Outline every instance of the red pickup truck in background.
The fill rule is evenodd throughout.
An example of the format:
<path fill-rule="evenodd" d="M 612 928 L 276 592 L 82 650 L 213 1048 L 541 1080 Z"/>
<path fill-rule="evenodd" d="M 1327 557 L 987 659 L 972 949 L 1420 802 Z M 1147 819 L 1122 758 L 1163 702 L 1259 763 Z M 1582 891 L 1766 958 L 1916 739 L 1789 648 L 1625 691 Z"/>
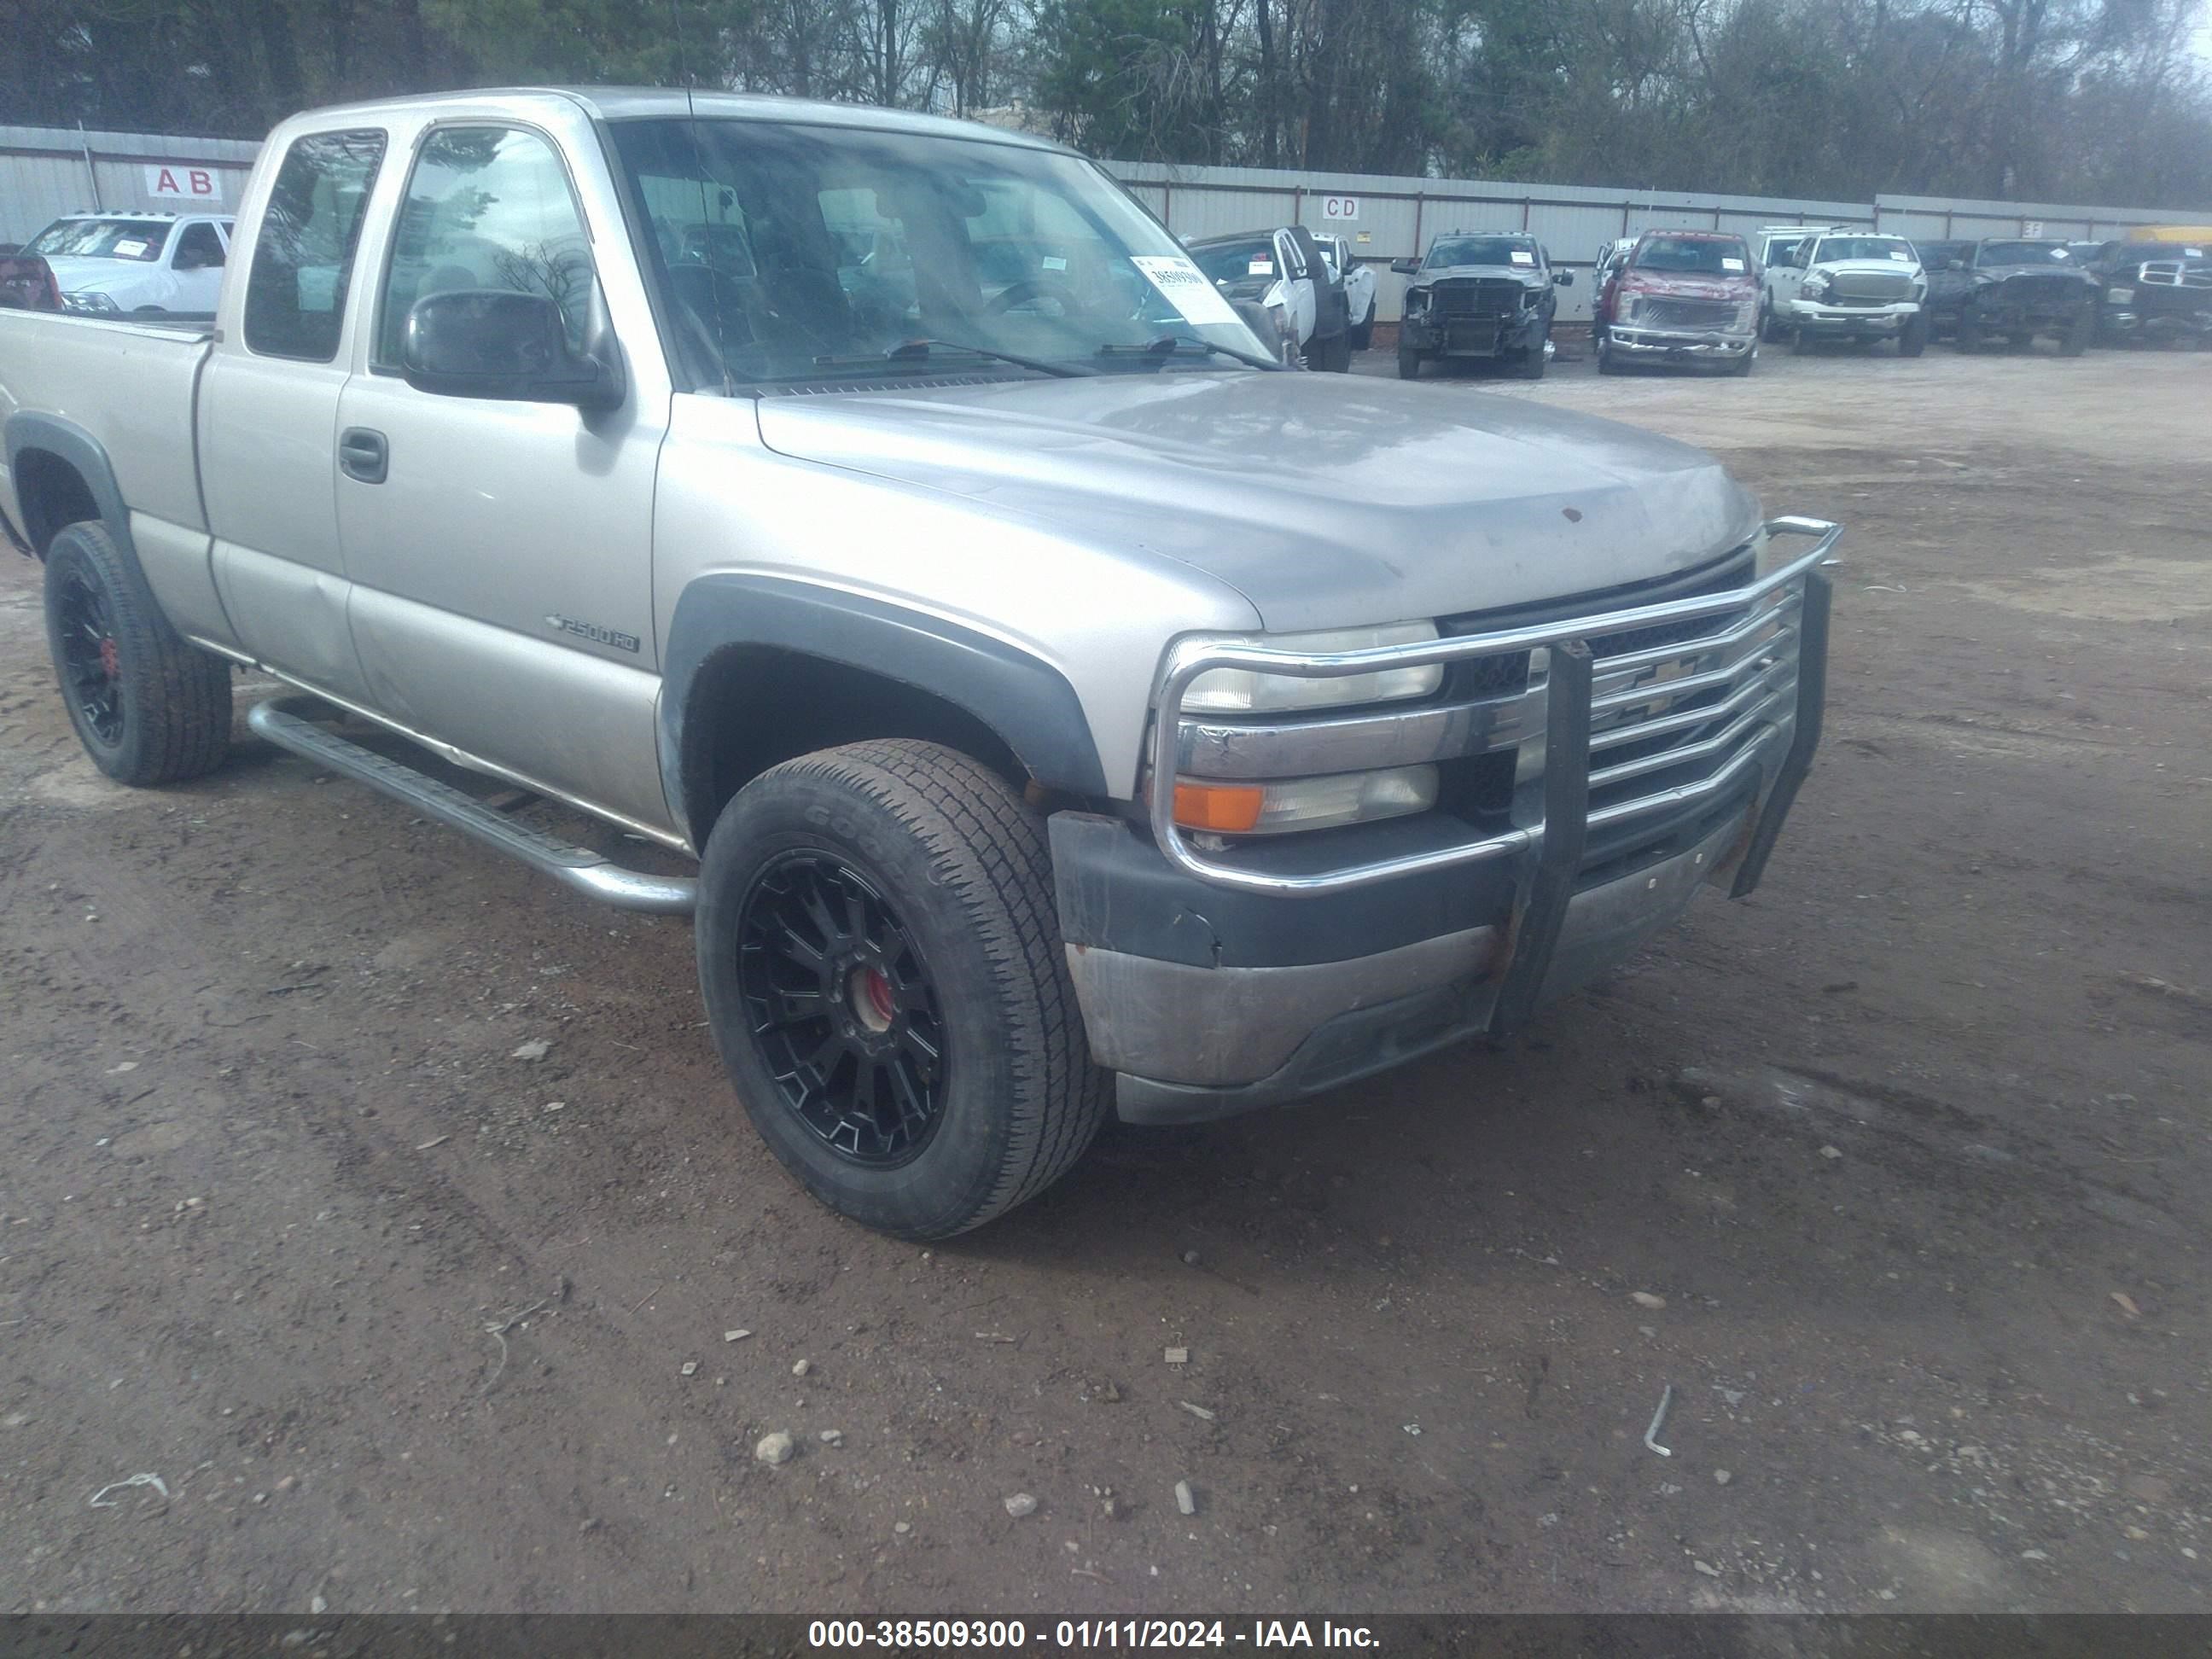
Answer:
<path fill-rule="evenodd" d="M 1756 357 L 1759 283 L 1754 260 L 1743 238 L 1732 233 L 1695 230 L 1645 231 L 1625 259 L 1613 266 L 1594 300 L 1592 337 L 1601 374 L 1618 374 L 1636 360 L 1677 364 L 1715 362 L 1738 377 L 1750 374 Z"/>

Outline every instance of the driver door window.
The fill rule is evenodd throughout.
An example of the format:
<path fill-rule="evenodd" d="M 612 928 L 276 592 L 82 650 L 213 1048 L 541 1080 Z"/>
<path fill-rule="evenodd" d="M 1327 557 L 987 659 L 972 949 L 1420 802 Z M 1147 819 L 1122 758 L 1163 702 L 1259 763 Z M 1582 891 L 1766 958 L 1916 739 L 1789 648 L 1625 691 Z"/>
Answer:
<path fill-rule="evenodd" d="M 416 301 L 441 291 L 495 289 L 545 295 L 561 306 L 571 348 L 580 351 L 595 275 L 588 242 L 562 163 L 546 139 L 527 131 L 492 126 L 435 129 L 423 143 L 400 211 L 381 302 L 374 365 L 386 369 L 398 366 L 409 310 Z"/>

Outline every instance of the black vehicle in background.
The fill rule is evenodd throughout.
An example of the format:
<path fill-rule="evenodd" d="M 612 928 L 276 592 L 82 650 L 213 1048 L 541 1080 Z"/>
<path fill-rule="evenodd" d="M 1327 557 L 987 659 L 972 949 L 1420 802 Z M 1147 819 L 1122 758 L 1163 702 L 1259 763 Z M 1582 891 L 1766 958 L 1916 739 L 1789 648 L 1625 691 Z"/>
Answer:
<path fill-rule="evenodd" d="M 2061 356 L 2079 356 L 2092 343 L 2097 331 L 2100 286 L 2094 275 L 2081 267 L 2059 240 L 1989 239 L 1975 244 L 1970 258 L 1948 260 L 1947 268 L 1964 273 L 1966 286 L 1957 300 L 1951 335 L 1957 350 L 1974 352 L 1992 338 L 2002 339 L 2015 349 L 2027 349 L 2039 334 L 2056 337 Z"/>
<path fill-rule="evenodd" d="M 2087 266 L 2100 285 L 2097 336 L 2100 343 L 2113 345 L 2137 343 L 2207 349 L 2212 345 L 2212 246 L 2185 243 L 2116 240 L 2102 244 Z"/>
<path fill-rule="evenodd" d="M 1400 378 L 1416 379 L 1425 360 L 1487 360 L 1510 365 L 1521 378 L 1541 379 L 1547 365 L 1546 348 L 1557 303 L 1555 287 L 1571 285 L 1571 272 L 1553 270 L 1542 244 L 1522 232 L 1454 232 L 1436 236 L 1423 259 L 1395 261 L 1392 270 L 1412 278 L 1407 289 L 1398 342 Z"/>
<path fill-rule="evenodd" d="M 1916 240 L 1914 244 L 1928 284 L 1923 304 L 1931 337 L 1949 337 L 1954 331 L 1964 298 L 1972 283 L 1969 270 L 1978 244 L 1971 240 Z"/>

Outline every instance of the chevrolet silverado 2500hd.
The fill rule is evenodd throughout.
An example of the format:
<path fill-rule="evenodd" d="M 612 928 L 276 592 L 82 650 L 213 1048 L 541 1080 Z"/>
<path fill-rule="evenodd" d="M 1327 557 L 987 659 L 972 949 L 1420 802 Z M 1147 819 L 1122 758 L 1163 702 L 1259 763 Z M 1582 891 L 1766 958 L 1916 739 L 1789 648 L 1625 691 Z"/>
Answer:
<path fill-rule="evenodd" d="M 1819 736 L 1834 526 L 1772 519 L 1708 456 L 1649 434 L 1525 402 L 1284 371 L 1165 230 L 1087 160 L 1027 137 L 878 110 L 672 92 L 468 93 L 320 111 L 279 125 L 246 191 L 213 329 L 0 312 L 0 515 L 44 567 L 50 643 L 70 716 L 94 762 L 123 783 L 169 784 L 222 763 L 236 664 L 297 688 L 250 711 L 252 729 L 608 902 L 691 916 L 707 1015 L 739 1100 L 780 1159 L 828 1205 L 904 1237 L 955 1233 L 1033 1195 L 1072 1165 L 1103 1117 L 1185 1121 L 1309 1096 L 1474 1035 L 1507 1030 L 1668 924 L 1705 884 L 1741 894 L 1758 882 Z M 522 786 L 697 859 L 696 878 L 623 868 L 494 811 L 393 750 Z M 1011 244 L 1041 273 L 1009 278 L 978 249 Z M 365 721 L 410 741 L 355 743 Z"/>

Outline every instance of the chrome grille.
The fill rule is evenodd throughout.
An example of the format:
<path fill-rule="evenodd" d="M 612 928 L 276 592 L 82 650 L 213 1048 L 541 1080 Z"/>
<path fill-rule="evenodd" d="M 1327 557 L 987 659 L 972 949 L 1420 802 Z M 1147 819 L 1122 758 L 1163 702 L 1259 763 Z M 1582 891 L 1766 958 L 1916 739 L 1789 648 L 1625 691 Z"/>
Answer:
<path fill-rule="evenodd" d="M 1735 329 L 1741 307 L 1736 301 L 1638 295 L 1634 299 L 1630 320 L 1632 325 L 1658 329 L 1730 331 Z"/>
<path fill-rule="evenodd" d="M 2138 280 L 2148 286 L 2183 287 L 2198 289 L 2212 289 L 2212 263 L 2203 261 L 2177 260 L 2145 263 L 2140 269 Z"/>
<path fill-rule="evenodd" d="M 1831 293 L 1841 302 L 1857 301 L 1877 303 L 1891 303 L 1910 298 L 1913 282 L 1910 274 L 1883 271 L 1845 271 L 1833 272 L 1830 279 Z"/>

